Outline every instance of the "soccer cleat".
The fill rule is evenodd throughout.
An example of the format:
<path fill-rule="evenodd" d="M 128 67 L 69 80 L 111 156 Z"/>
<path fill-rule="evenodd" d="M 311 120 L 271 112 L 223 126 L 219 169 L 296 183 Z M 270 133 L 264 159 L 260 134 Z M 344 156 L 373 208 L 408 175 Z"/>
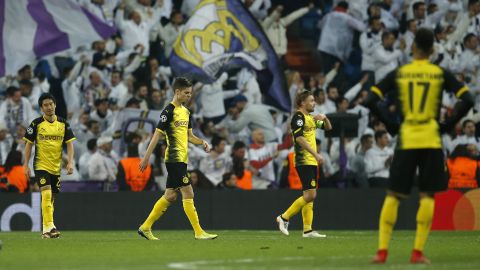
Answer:
<path fill-rule="evenodd" d="M 319 234 L 318 232 L 314 231 L 310 231 L 308 232 L 304 232 L 302 236 L 304 238 L 324 238 L 327 236 L 324 234 Z"/>
<path fill-rule="evenodd" d="M 52 238 L 50 232 L 46 232 L 42 233 L 41 237 L 43 238 L 41 239 L 48 239 Z"/>
<path fill-rule="evenodd" d="M 195 239 L 198 240 L 212 240 L 217 238 L 219 236 L 215 234 L 210 234 L 204 231 L 202 231 L 199 235 L 195 235 Z"/>
<path fill-rule="evenodd" d="M 59 238 L 61 234 L 56 228 L 52 228 L 50 231 L 50 238 Z"/>
<path fill-rule="evenodd" d="M 288 228 L 289 222 L 284 220 L 281 216 L 280 214 L 278 217 L 277 215 L 276 221 L 278 224 L 279 229 L 283 234 L 288 236 L 289 235 Z"/>
<path fill-rule="evenodd" d="M 372 260 L 371 263 L 374 264 L 384 264 L 386 262 L 388 254 L 388 250 L 384 249 L 380 250 L 378 250 L 376 254 Z"/>
<path fill-rule="evenodd" d="M 428 258 L 424 256 L 423 252 L 418 250 L 413 250 L 412 253 L 410 260 L 410 263 L 415 264 L 429 264 L 431 263 L 429 259 Z"/>
<path fill-rule="evenodd" d="M 159 240 L 158 238 L 154 236 L 151 230 L 144 230 L 140 228 L 137 231 L 138 234 L 148 240 Z"/>

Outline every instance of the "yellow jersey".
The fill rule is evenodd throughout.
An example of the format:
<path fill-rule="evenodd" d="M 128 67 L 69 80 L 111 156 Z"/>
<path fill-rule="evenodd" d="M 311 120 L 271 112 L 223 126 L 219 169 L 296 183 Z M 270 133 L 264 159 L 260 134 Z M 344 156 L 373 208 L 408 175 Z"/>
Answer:
<path fill-rule="evenodd" d="M 42 116 L 33 120 L 28 128 L 27 127 L 26 133 L 23 139 L 35 145 L 34 170 L 43 170 L 54 175 L 60 175 L 61 165 L 62 161 L 63 143 L 71 142 L 76 139 L 69 125 L 65 119 L 56 116 L 54 121 L 50 122 Z"/>
<path fill-rule="evenodd" d="M 293 137 L 294 143 L 294 162 L 295 166 L 310 165 L 318 166 L 318 163 L 315 157 L 311 153 L 306 150 L 297 142 L 297 138 L 301 136 L 305 138 L 307 142 L 310 146 L 315 152 L 317 151 L 316 142 L 316 130 L 317 126 L 315 121 L 313 117 L 309 114 L 304 114 L 300 111 L 296 111 L 293 116 L 291 122 L 291 129 Z M 319 121 L 321 126 L 319 127 L 323 129 L 323 122 Z"/>
<path fill-rule="evenodd" d="M 404 65 L 388 74 L 378 85 L 372 87 L 372 92 L 376 94 L 381 98 L 388 93 L 396 102 L 403 119 L 399 130 L 398 149 L 442 149 L 438 120 L 441 107 L 442 97 L 442 91 L 444 90 L 454 93 L 459 98 L 468 88 L 461 83 L 449 72 L 436 65 L 431 63 L 426 60 L 413 60 L 411 63 Z"/>
<path fill-rule="evenodd" d="M 179 162 L 188 163 L 188 130 L 191 129 L 191 119 L 189 110 L 182 105 L 180 106 L 175 106 L 172 102 L 166 106 L 162 112 L 156 129 L 160 131 L 166 135 L 167 148 L 165 152 L 165 162 Z"/>

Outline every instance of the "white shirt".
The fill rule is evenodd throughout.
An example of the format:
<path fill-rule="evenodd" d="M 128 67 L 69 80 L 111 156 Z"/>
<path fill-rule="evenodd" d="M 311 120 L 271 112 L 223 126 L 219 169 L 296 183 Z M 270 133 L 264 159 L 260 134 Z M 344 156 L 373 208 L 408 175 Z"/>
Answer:
<path fill-rule="evenodd" d="M 200 100 L 202 107 L 202 113 L 204 117 L 212 118 L 220 116 L 225 115 L 224 99 L 232 98 L 241 92 L 239 90 L 227 91 L 223 91 L 223 84 L 227 79 L 228 77 L 226 73 L 223 73 L 218 80 L 211 84 L 205 84 L 202 88 L 200 95 Z"/>
<path fill-rule="evenodd" d="M 109 94 L 109 99 L 112 99 L 117 101 L 117 106 L 118 104 L 118 102 L 125 99 L 125 98 L 128 94 L 128 90 L 124 83 L 122 81 L 115 86 L 111 86 L 111 91 Z"/>
<path fill-rule="evenodd" d="M 379 46 L 375 51 L 374 55 L 375 65 L 375 82 L 377 83 L 381 81 L 387 74 L 397 68 L 399 63 L 398 63 L 403 53 L 399 50 L 386 50 L 383 46 Z"/>
<path fill-rule="evenodd" d="M 91 157 L 88 163 L 88 179 L 90 180 L 111 181 L 115 181 L 118 169 L 117 166 L 117 162 L 114 158 L 112 154 L 107 155 L 103 150 L 99 149 Z"/>
<path fill-rule="evenodd" d="M 389 167 L 385 167 L 385 162 L 389 157 L 393 155 L 393 150 L 389 147 L 385 147 L 381 149 L 375 144 L 365 153 L 365 169 L 369 178 L 372 177 L 378 177 L 389 178 Z"/>
<path fill-rule="evenodd" d="M 461 135 L 454 139 L 451 143 L 450 154 L 456 147 L 457 146 L 463 144 L 472 144 L 476 145 L 477 149 L 480 149 L 480 139 L 474 136 L 469 137 L 466 135 Z"/>
<path fill-rule="evenodd" d="M 261 162 L 273 157 L 277 149 L 278 143 L 268 143 L 263 146 L 259 148 L 251 145 L 248 152 L 251 163 L 256 161 Z M 259 169 L 260 177 L 263 179 L 270 181 L 275 181 L 274 162 L 273 159 L 269 160 L 264 166 Z"/>
<path fill-rule="evenodd" d="M 149 54 L 149 34 L 150 30 L 153 26 L 156 20 L 141 20 L 140 24 L 136 24 L 133 20 L 126 20 L 123 18 L 124 14 L 124 10 L 118 9 L 115 20 L 116 24 L 120 31 L 123 39 L 123 50 L 133 50 L 137 44 L 142 44 L 144 47 L 143 55 L 146 56 Z"/>
<path fill-rule="evenodd" d="M 362 21 L 354 18 L 347 13 L 334 11 L 326 15 L 322 20 L 320 25 L 322 29 L 322 31 L 317 49 L 324 52 L 337 57 L 342 61 L 345 62 L 350 55 L 353 39 L 354 30 L 360 31 L 362 32 L 366 30 L 366 27 Z"/>
<path fill-rule="evenodd" d="M 91 151 L 86 151 L 86 152 L 82 154 L 78 162 L 79 168 L 79 172 L 81 176 L 82 179 L 88 179 L 89 175 L 89 161 L 94 153 L 89 152 Z"/>
<path fill-rule="evenodd" d="M 222 178 L 224 173 L 229 172 L 232 166 L 232 162 L 230 154 L 226 151 L 225 151 L 216 157 L 213 157 L 211 153 L 208 157 L 204 158 L 200 161 L 199 170 L 204 173 L 205 176 L 209 179 L 211 183 L 215 186 L 222 182 Z"/>
<path fill-rule="evenodd" d="M 360 46 L 362 50 L 362 58 L 361 71 L 375 71 L 375 66 L 374 53 L 377 47 L 381 45 L 381 38 L 382 32 L 375 33 L 371 31 L 363 32 L 360 37 Z"/>

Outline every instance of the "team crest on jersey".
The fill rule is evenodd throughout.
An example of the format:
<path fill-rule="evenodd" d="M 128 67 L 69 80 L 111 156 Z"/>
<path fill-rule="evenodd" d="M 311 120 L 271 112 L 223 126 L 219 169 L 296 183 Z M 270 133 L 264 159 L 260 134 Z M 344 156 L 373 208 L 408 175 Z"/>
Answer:
<path fill-rule="evenodd" d="M 186 176 L 184 176 L 182 180 L 183 182 L 183 183 L 187 184 L 189 182 L 189 178 Z"/>
<path fill-rule="evenodd" d="M 27 130 L 26 130 L 29 135 L 33 134 L 33 128 L 32 127 L 28 127 Z"/>
<path fill-rule="evenodd" d="M 297 126 L 303 126 L 304 123 L 302 119 L 298 119 L 297 122 Z"/>
<path fill-rule="evenodd" d="M 46 179 L 45 178 L 41 178 L 40 180 L 40 184 L 42 185 L 46 184 Z"/>
<path fill-rule="evenodd" d="M 162 122 L 166 122 L 167 120 L 167 116 L 165 115 L 161 115 L 160 120 Z"/>
<path fill-rule="evenodd" d="M 311 186 L 314 187 L 316 186 L 316 181 L 314 180 L 311 181 Z"/>

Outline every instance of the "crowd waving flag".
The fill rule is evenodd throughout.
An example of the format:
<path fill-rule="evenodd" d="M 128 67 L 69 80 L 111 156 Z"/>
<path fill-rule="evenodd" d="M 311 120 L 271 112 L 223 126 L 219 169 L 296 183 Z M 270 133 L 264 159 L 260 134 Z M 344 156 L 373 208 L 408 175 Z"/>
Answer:
<path fill-rule="evenodd" d="M 267 37 L 259 24 L 239 0 L 202 0 L 198 5 L 175 42 L 170 59 L 170 65 L 177 75 L 188 74 L 205 82 L 213 82 L 221 72 L 234 68 L 249 67 L 256 70 L 259 83 L 263 91 L 269 96 L 268 103 L 286 111 L 290 111 L 291 105 L 290 98 L 285 86 L 285 79 L 278 58 Z"/>
<path fill-rule="evenodd" d="M 0 0 L 0 77 L 16 74 L 18 69 L 33 62 L 40 57 L 73 48 L 110 37 L 115 32 L 114 28 L 108 25 L 91 13 L 71 0 Z"/>

